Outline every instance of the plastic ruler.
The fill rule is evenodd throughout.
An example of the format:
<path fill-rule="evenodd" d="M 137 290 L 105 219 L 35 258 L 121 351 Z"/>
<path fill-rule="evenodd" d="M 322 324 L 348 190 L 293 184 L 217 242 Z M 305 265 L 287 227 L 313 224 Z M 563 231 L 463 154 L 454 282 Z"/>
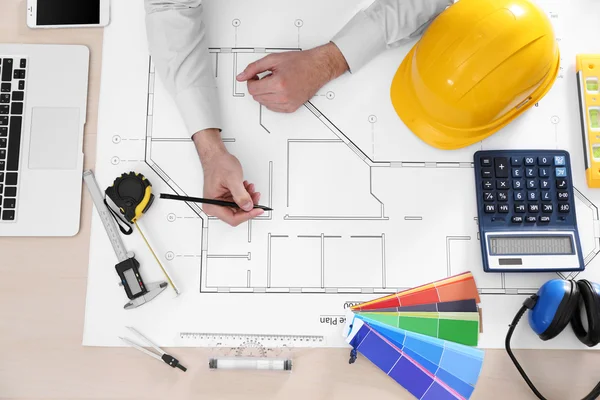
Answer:
<path fill-rule="evenodd" d="M 290 335 L 256 334 L 216 333 L 188 332 L 181 332 L 179 338 L 182 345 L 193 347 L 206 347 L 213 348 L 216 353 L 227 355 L 244 356 L 266 356 L 280 353 L 286 349 L 322 347 L 326 347 L 326 340 L 323 336 L 305 335 Z"/>

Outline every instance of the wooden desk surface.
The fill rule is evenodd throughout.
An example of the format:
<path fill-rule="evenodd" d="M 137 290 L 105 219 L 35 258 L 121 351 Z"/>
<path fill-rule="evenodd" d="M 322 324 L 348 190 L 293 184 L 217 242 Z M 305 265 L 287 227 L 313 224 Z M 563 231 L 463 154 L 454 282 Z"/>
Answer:
<path fill-rule="evenodd" d="M 172 353 L 188 367 L 187 373 L 171 369 L 132 349 L 126 348 L 91 348 L 81 346 L 85 302 L 90 230 L 91 200 L 85 191 L 83 197 L 81 232 L 74 238 L 0 238 L 0 399 L 50 399 L 63 400 L 86 399 L 222 399 L 226 400 L 279 399 L 348 399 L 370 398 L 380 400 L 412 399 L 410 395 L 363 358 L 352 366 L 348 365 L 348 350 L 334 349 L 301 350 L 294 354 L 294 371 L 290 373 L 209 371 L 207 365 L 208 349 L 173 349 Z M 88 112 L 85 140 L 86 169 L 94 166 L 102 45 L 102 30 L 30 30 L 25 24 L 25 0 L 0 0 L 0 42 L 39 43 L 70 43 L 87 45 L 91 51 L 91 67 Z M 516 351 L 523 365 L 543 393 L 554 399 L 577 399 L 587 393 L 600 377 L 597 371 L 600 353 L 567 351 Z M 534 399 L 504 351 L 487 351 L 483 371 L 473 399 Z"/>

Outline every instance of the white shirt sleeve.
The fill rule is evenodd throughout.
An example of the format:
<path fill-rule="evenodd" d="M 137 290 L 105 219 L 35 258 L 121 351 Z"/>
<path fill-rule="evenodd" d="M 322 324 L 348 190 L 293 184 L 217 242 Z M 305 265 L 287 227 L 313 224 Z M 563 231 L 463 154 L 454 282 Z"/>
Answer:
<path fill-rule="evenodd" d="M 146 18 L 146 26 L 149 48 L 156 70 L 176 103 L 190 135 L 204 129 L 213 128 L 222 129 L 216 83 L 211 57 L 208 50 L 201 0 L 145 0 Z"/>
<path fill-rule="evenodd" d="M 383 51 L 390 48 L 396 47 L 421 34 L 438 15 L 454 2 L 453 0 L 376 0 L 372 5 L 356 14 L 332 40 L 343 54 L 349 66 L 351 72 L 355 72 Z"/>

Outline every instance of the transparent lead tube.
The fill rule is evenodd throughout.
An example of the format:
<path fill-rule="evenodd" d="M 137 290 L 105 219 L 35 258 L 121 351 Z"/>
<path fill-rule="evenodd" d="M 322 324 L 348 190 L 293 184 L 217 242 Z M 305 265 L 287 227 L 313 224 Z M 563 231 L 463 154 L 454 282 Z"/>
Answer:
<path fill-rule="evenodd" d="M 209 361 L 209 369 L 216 369 L 231 370 L 240 369 L 271 370 L 291 371 L 292 367 L 292 360 L 288 359 L 267 358 L 237 357 L 226 357 L 222 358 L 211 358 Z"/>

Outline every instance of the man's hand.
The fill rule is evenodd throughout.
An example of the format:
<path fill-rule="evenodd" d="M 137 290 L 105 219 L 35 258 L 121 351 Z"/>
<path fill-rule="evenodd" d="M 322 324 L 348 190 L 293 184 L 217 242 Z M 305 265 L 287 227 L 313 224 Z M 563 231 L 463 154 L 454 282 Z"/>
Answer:
<path fill-rule="evenodd" d="M 217 217 L 232 226 L 236 226 L 260 215 L 265 211 L 258 209 L 253 209 L 254 205 L 258 203 L 260 198 L 260 193 L 255 191 L 254 185 L 243 180 L 243 172 L 239 160 L 228 152 L 221 139 L 220 131 L 216 129 L 208 129 L 196 133 L 192 138 L 196 146 L 203 167 L 204 177 L 204 190 L 203 197 L 211 199 L 216 199 L 235 202 L 241 209 L 210 205 L 203 205 L 203 210 L 208 214 Z"/>
<path fill-rule="evenodd" d="M 307 51 L 295 51 L 271 54 L 259 60 L 248 65 L 244 71 L 236 77 L 239 82 L 248 81 L 248 91 L 256 101 L 273 111 L 290 113 L 295 111 L 313 96 L 325 84 L 343 74 L 348 68 L 346 60 L 335 44 L 330 43 Z M 268 71 L 272 73 L 259 80 L 258 75 Z"/>

